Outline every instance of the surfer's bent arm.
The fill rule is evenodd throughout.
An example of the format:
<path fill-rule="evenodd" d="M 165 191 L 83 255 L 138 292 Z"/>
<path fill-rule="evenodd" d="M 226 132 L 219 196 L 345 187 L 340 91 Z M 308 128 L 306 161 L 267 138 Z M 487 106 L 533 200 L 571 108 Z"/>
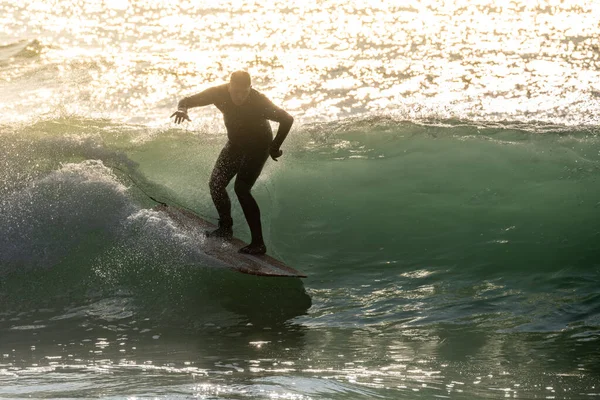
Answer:
<path fill-rule="evenodd" d="M 272 119 L 275 121 L 279 122 L 279 125 L 277 133 L 272 143 L 272 147 L 277 149 L 280 147 L 287 136 L 292 126 L 294 119 L 290 114 L 280 108 L 281 115 L 277 115 L 278 119 Z"/>
<path fill-rule="evenodd" d="M 216 87 L 212 87 L 192 96 L 186 97 L 180 100 L 178 104 L 178 111 L 186 113 L 189 108 L 199 107 L 209 105 L 215 103 L 217 89 Z"/>
<path fill-rule="evenodd" d="M 292 126 L 294 119 L 291 115 L 284 110 L 274 105 L 271 101 L 264 97 L 265 105 L 264 112 L 263 114 L 266 119 L 274 121 L 279 123 L 278 131 L 272 143 L 271 147 L 274 149 L 279 149 L 282 144 L 287 136 Z"/>

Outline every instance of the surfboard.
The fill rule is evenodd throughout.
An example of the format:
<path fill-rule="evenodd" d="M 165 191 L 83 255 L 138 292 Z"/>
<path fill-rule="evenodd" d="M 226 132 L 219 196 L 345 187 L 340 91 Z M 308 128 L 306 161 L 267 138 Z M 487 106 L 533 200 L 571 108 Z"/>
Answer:
<path fill-rule="evenodd" d="M 226 240 L 205 237 L 203 232 L 216 229 L 216 225 L 208 221 L 189 210 L 161 202 L 154 210 L 165 213 L 176 225 L 197 237 L 202 238 L 199 244 L 202 251 L 218 265 L 222 265 L 239 272 L 254 275 L 269 277 L 288 277 L 307 278 L 305 274 L 266 254 L 262 255 L 251 255 L 239 253 L 238 250 L 248 244 L 237 238 Z"/>

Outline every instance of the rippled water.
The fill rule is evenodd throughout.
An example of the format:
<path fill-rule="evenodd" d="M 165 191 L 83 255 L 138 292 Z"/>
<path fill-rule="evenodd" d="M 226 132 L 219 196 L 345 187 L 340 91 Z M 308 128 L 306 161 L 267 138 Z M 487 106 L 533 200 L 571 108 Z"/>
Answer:
<path fill-rule="evenodd" d="M 301 2 L 114 1 L 0 2 L 0 354 L 0 398 L 207 398 L 214 399 L 483 398 L 591 398 L 600 395 L 600 245 L 600 145 L 598 129 L 600 3 L 596 1 L 307 1 Z M 263 279 L 213 267 L 194 238 L 155 209 L 147 194 L 183 204 L 210 219 L 216 216 L 205 184 L 225 138 L 221 115 L 212 107 L 191 110 L 192 123 L 174 127 L 168 118 L 180 98 L 227 79 L 232 69 L 249 69 L 256 87 L 297 118 L 279 163 L 269 163 L 253 191 L 262 207 L 267 244 L 271 253 L 308 274 L 307 280 Z M 237 203 L 233 205 L 236 234 L 247 238 L 248 231 Z"/>
<path fill-rule="evenodd" d="M 81 1 L 1 3 L 0 40 L 9 45 L 25 41 L 40 58 L 35 63 L 17 62 L 3 69 L 3 120 L 36 113 L 61 109 L 65 112 L 158 123 L 178 99 L 226 78 L 233 69 L 249 69 L 259 87 L 295 114 L 315 121 L 367 113 L 387 113 L 410 119 L 435 117 L 453 118 L 542 121 L 565 124 L 597 124 L 600 52 L 597 41 L 600 4 L 594 0 L 550 1 L 411 1 L 404 2 L 364 1 L 308 1 L 296 4 L 275 1 L 265 5 L 250 1 L 213 2 L 191 1 Z"/>

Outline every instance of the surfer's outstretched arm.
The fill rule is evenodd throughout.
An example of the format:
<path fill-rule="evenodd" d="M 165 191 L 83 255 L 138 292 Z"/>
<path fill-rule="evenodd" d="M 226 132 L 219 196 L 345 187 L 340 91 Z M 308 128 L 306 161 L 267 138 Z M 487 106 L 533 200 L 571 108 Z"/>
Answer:
<path fill-rule="evenodd" d="M 208 105 L 213 104 L 215 100 L 216 88 L 213 87 L 205 90 L 197 94 L 181 99 L 178 104 L 178 110 L 170 116 L 175 118 L 175 123 L 179 124 L 185 120 L 191 121 L 187 113 L 189 108 L 204 106 Z"/>
<path fill-rule="evenodd" d="M 180 100 L 178 104 L 178 110 L 182 110 L 187 112 L 189 108 L 199 107 L 208 105 L 213 104 L 216 99 L 217 91 L 217 87 L 212 87 L 192 96 L 186 97 Z"/>

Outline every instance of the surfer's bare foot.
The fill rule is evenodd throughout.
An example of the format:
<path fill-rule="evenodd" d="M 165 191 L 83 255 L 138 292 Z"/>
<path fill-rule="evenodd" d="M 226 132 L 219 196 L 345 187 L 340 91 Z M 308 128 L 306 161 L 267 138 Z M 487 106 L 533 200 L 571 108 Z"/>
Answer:
<path fill-rule="evenodd" d="M 233 235 L 233 230 L 229 228 L 220 227 L 215 230 L 211 231 L 206 231 L 205 233 L 206 237 L 213 238 L 223 239 L 228 240 L 232 239 Z"/>
<path fill-rule="evenodd" d="M 242 248 L 237 251 L 240 253 L 254 255 L 261 255 L 266 253 L 266 247 L 264 244 L 254 245 L 256 244 L 251 244 Z"/>

